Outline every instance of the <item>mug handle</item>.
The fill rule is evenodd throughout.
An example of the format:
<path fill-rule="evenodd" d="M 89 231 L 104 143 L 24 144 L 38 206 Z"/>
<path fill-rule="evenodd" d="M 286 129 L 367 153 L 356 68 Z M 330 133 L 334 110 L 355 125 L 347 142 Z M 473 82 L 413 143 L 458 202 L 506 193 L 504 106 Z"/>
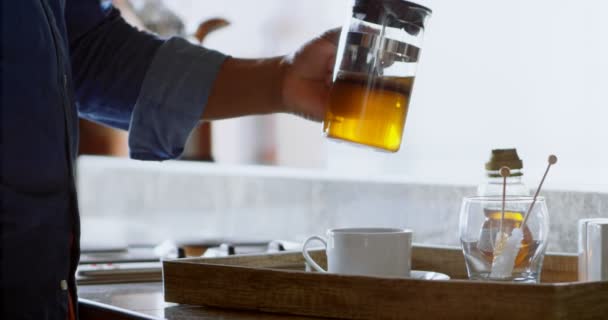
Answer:
<path fill-rule="evenodd" d="M 313 240 L 317 240 L 323 243 L 326 249 L 327 248 L 327 244 L 326 240 L 322 237 L 318 236 L 315 235 L 310 237 L 304 242 L 302 250 L 303 256 L 306 262 L 313 267 L 316 271 L 324 273 L 327 273 L 327 270 L 325 270 L 320 266 L 311 258 L 307 249 L 308 244 Z"/>

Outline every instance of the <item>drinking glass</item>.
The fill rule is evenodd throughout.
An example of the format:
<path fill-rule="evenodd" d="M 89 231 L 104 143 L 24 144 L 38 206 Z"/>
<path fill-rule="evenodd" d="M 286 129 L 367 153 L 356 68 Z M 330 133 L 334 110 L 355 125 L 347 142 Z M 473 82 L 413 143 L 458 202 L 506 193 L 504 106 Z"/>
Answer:
<path fill-rule="evenodd" d="M 544 197 L 538 197 L 523 227 L 522 222 L 533 201 L 533 197 L 506 197 L 504 204 L 504 218 L 501 222 L 503 203 L 502 197 L 467 197 L 463 199 L 460 214 L 459 234 L 469 278 L 475 280 L 508 281 L 515 282 L 538 283 L 540 279 L 542 264 L 546 247 L 549 228 L 549 222 L 546 204 Z M 516 239 L 513 232 L 515 228 L 521 229 L 524 238 L 520 241 L 514 240 L 511 247 L 513 259 L 507 259 L 513 266 L 512 273 L 496 272 L 498 263 L 503 263 L 508 251 L 506 244 L 509 238 L 500 236 L 504 235 Z M 502 259 L 496 260 L 503 253 Z"/>

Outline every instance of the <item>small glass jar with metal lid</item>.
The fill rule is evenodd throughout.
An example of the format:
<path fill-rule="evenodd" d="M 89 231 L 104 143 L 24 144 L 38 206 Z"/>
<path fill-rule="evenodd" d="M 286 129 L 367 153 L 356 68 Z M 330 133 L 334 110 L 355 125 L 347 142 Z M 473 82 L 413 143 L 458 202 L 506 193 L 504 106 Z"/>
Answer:
<path fill-rule="evenodd" d="M 523 161 L 520 159 L 516 149 L 494 149 L 491 153 L 491 159 L 485 164 L 486 174 L 486 180 L 478 186 L 478 190 L 477 194 L 480 196 L 502 196 L 503 188 L 503 179 L 499 173 L 500 168 L 504 166 L 509 167 L 510 171 L 510 175 L 506 179 L 506 196 L 525 196 L 530 195 L 530 189 L 522 182 L 523 172 Z"/>

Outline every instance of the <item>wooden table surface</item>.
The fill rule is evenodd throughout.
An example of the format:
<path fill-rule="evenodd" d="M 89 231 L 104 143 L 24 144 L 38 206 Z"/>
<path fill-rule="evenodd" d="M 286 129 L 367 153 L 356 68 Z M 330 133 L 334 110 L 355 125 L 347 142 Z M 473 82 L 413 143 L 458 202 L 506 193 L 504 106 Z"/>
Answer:
<path fill-rule="evenodd" d="M 246 312 L 217 309 L 187 305 L 181 305 L 165 302 L 164 300 L 161 282 L 146 283 L 107 284 L 85 285 L 80 285 L 78 290 L 80 303 L 81 320 L 105 319 L 109 315 L 95 315 L 102 309 L 112 310 L 112 312 L 131 312 L 123 317 L 112 314 L 112 318 L 129 319 L 158 319 L 181 320 L 199 319 L 208 320 L 256 320 L 260 319 L 277 320 L 300 320 L 320 319 L 305 317 L 273 314 L 257 312 Z M 90 305 L 96 306 L 96 311 L 91 311 Z"/>

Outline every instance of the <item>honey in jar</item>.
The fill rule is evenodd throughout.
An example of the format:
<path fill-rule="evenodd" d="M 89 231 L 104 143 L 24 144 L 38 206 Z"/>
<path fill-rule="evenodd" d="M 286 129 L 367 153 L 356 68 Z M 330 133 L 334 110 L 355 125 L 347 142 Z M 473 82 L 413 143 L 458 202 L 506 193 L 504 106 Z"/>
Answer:
<path fill-rule="evenodd" d="M 414 77 L 369 77 L 344 74 L 340 74 L 336 79 L 331 90 L 324 122 L 323 129 L 326 136 L 391 152 L 396 152 L 400 148 Z"/>

